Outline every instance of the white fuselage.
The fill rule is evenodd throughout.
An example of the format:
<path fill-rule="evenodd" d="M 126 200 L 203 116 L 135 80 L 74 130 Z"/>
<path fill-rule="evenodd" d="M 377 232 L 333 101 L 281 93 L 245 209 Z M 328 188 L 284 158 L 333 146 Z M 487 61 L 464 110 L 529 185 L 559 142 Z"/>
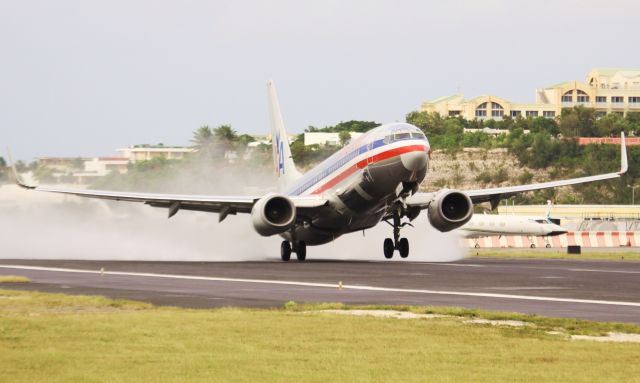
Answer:
<path fill-rule="evenodd" d="M 384 217 L 390 204 L 397 200 L 399 195 L 409 189 L 416 188 L 426 175 L 428 166 L 429 141 L 416 126 L 404 123 L 394 123 L 381 126 L 367 132 L 306 173 L 284 193 L 288 196 L 309 196 L 318 195 L 330 201 L 329 206 L 315 215 L 306 217 L 305 224 L 295 228 L 294 236 L 310 245 L 326 243 L 345 233 L 373 227 Z M 293 236 L 291 232 L 281 234 L 288 239 Z"/>
<path fill-rule="evenodd" d="M 464 225 L 459 229 L 463 236 L 467 238 L 474 238 L 498 235 L 514 235 L 537 236 L 550 236 L 564 234 L 567 230 L 543 217 L 532 217 L 508 215 L 480 214 L 475 214 L 468 223 Z"/>

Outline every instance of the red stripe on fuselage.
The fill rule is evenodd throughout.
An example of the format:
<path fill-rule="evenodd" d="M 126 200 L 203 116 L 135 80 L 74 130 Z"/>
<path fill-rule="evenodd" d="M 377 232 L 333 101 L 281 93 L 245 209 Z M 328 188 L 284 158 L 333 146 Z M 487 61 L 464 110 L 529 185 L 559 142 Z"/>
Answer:
<path fill-rule="evenodd" d="M 385 151 L 359 161 L 345 170 L 311 193 L 312 194 L 319 194 L 331 188 L 352 174 L 357 170 L 378 162 L 407 153 L 417 151 L 421 151 L 426 152 L 426 146 L 422 145 L 407 145 Z"/>

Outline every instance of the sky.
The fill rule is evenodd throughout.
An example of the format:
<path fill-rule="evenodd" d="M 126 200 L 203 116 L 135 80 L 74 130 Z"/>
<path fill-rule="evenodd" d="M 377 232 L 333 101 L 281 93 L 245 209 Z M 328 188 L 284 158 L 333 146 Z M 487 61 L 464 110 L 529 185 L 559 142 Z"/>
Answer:
<path fill-rule="evenodd" d="M 563 0 L 553 1 L 507 0 L 387 1 L 361 0 L 270 0 L 150 1 L 128 0 L 0 0 L 0 157 L 10 144 L 15 158 L 29 161 L 39 156 L 92 156 L 115 155 L 115 149 L 134 144 L 188 145 L 194 130 L 203 125 L 231 124 L 238 132 L 260 134 L 269 132 L 265 81 L 274 79 L 288 132 L 299 133 L 311 125 L 321 127 L 352 119 L 386 122 L 401 121 L 424 101 L 460 92 L 469 98 L 492 93 L 516 102 L 534 102 L 534 89 L 566 80 L 583 80 L 592 67 L 640 67 L 640 50 L 636 49 L 638 2 L 631 0 Z"/>

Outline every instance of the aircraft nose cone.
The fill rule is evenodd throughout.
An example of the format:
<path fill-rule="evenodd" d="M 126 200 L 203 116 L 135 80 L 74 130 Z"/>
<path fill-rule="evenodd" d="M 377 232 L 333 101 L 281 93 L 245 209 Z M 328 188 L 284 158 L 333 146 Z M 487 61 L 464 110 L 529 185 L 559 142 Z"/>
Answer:
<path fill-rule="evenodd" d="M 555 236 L 565 234 L 569 231 L 568 230 L 561 226 L 557 225 L 553 225 L 551 228 L 552 230 L 546 235 L 551 236 Z"/>
<path fill-rule="evenodd" d="M 401 160 L 404 167 L 409 171 L 413 172 L 421 170 L 426 166 L 428 157 L 426 152 L 420 151 L 415 151 L 407 153 L 401 155 Z"/>

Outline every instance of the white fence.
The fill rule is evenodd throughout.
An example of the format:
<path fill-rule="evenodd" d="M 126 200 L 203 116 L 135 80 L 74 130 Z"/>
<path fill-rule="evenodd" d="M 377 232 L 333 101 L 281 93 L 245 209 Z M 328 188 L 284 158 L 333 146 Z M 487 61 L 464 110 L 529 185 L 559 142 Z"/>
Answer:
<path fill-rule="evenodd" d="M 613 248 L 622 247 L 640 247 L 640 231 L 572 231 L 562 235 L 551 237 L 504 236 L 494 236 L 475 239 L 465 239 L 465 244 L 470 247 L 489 248 L 530 248 L 532 244 L 537 247 L 565 248 L 570 245 L 578 245 L 586 248 L 593 247 L 609 247 Z"/>

